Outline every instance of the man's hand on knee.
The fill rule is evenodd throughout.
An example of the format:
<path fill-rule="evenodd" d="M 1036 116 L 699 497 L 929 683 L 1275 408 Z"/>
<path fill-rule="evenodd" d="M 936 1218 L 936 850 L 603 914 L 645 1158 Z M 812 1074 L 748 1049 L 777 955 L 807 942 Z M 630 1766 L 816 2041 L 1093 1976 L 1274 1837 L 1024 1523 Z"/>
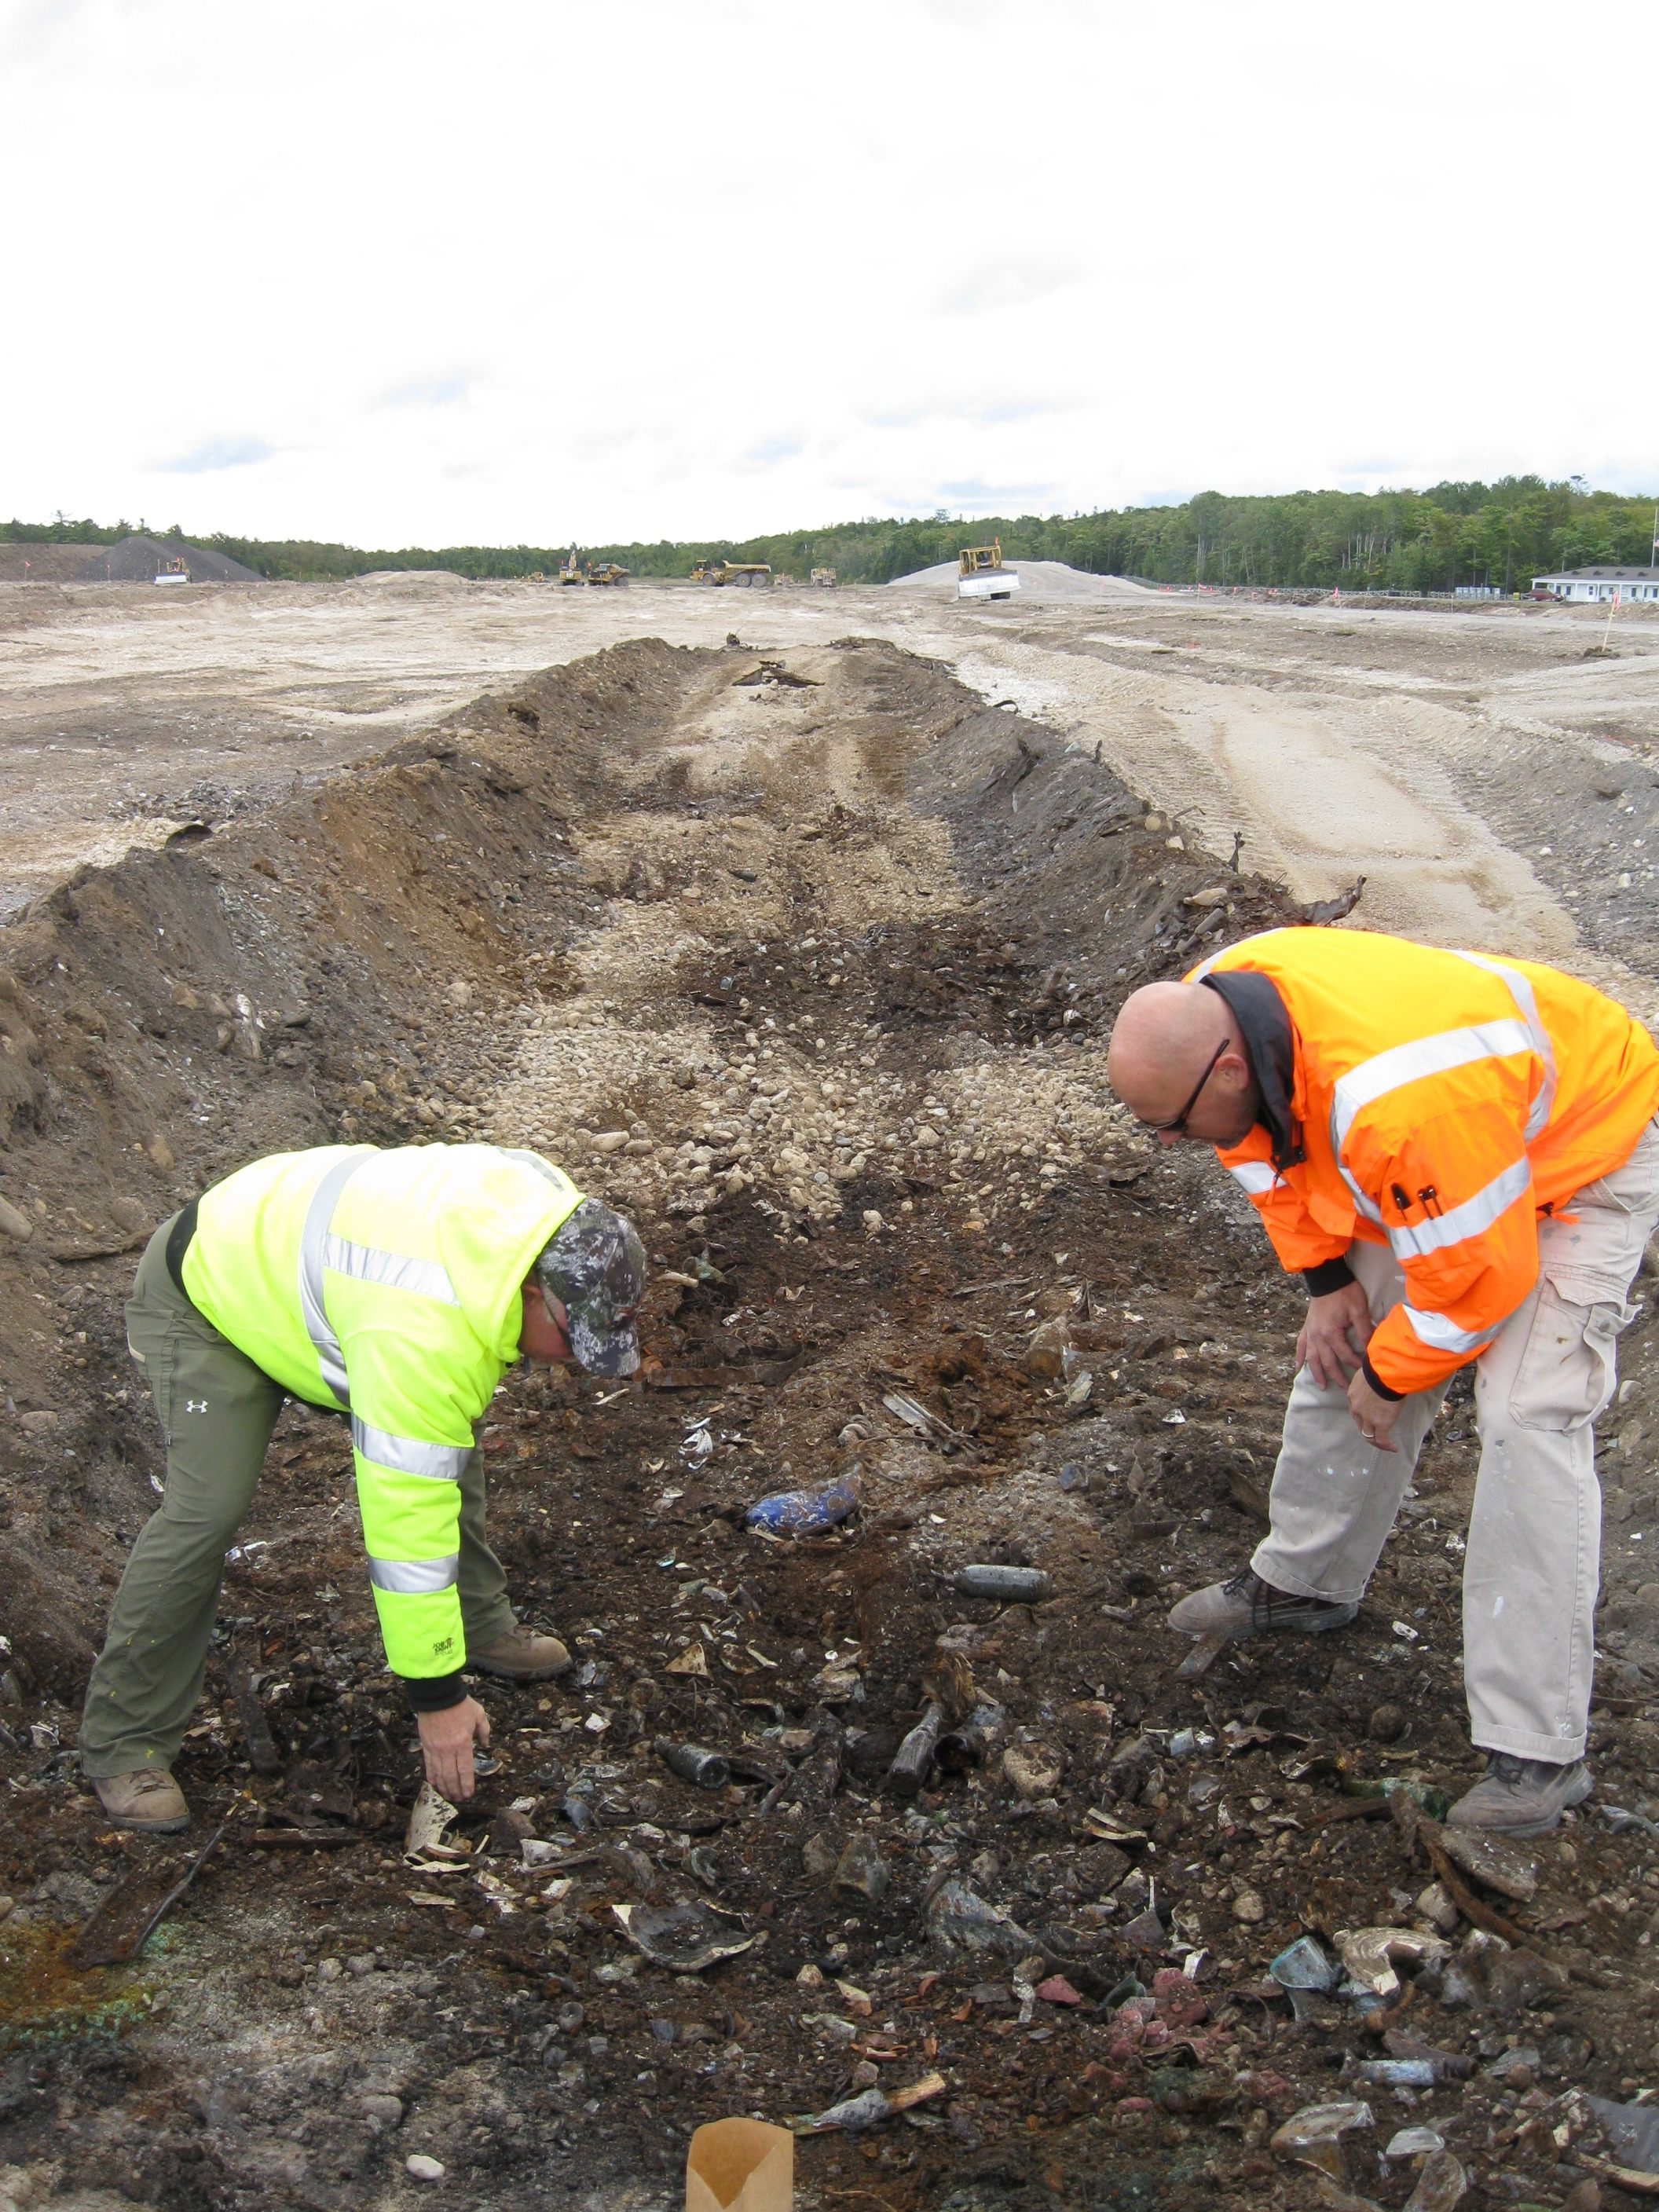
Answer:
<path fill-rule="evenodd" d="M 487 1749 L 490 1741 L 489 1723 L 483 1710 L 476 1699 L 467 1697 L 454 1705 L 416 1716 L 428 1782 L 445 1797 L 460 1802 L 471 1797 L 474 1790 L 473 1747 L 475 1741 Z"/>
<path fill-rule="evenodd" d="M 1363 1372 L 1355 1374 L 1348 1387 L 1347 1395 L 1352 1416 L 1364 1439 L 1378 1449 L 1395 1453 L 1399 1449 L 1391 1434 L 1404 1401 L 1385 1399 L 1372 1390 Z"/>
<path fill-rule="evenodd" d="M 1322 1389 L 1343 1387 L 1358 1370 L 1361 1355 L 1373 1331 L 1367 1297 L 1360 1285 L 1354 1280 L 1328 1294 L 1311 1297 L 1297 1344 L 1297 1366 L 1306 1366 L 1316 1386 Z"/>

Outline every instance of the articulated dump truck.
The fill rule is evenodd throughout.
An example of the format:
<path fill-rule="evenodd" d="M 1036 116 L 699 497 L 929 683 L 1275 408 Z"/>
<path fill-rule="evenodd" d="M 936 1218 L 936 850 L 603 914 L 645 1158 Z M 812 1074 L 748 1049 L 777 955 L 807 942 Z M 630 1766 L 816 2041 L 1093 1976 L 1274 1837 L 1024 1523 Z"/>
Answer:
<path fill-rule="evenodd" d="M 696 563 L 691 573 L 691 581 L 719 586 L 770 587 L 773 574 L 770 565 L 763 562 L 735 562 L 722 559 L 712 559 Z"/>

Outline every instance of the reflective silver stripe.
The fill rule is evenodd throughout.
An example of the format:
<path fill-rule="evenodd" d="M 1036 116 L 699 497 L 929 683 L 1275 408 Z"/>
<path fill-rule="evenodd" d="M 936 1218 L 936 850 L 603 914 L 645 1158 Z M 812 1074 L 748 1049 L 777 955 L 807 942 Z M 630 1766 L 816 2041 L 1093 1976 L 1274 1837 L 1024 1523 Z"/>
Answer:
<path fill-rule="evenodd" d="M 1532 1048 L 1542 1064 L 1545 1078 L 1530 1107 L 1525 1133 L 1528 1142 L 1547 1127 L 1558 1080 L 1552 1041 L 1539 1016 L 1534 992 L 1529 981 L 1516 969 L 1486 957 L 1460 951 L 1455 956 L 1497 976 L 1505 986 L 1527 1024 Z"/>
<path fill-rule="evenodd" d="M 1481 1347 L 1495 1335 L 1501 1322 L 1474 1332 L 1460 1329 L 1444 1315 L 1419 1310 L 1405 1303 L 1401 1309 L 1414 1334 L 1424 1345 L 1438 1352 L 1468 1352 Z"/>
<path fill-rule="evenodd" d="M 339 1341 L 328 1319 L 324 1304 L 323 1279 L 325 1249 L 335 1207 L 343 1187 L 372 1155 L 356 1152 L 337 1162 L 321 1178 L 308 1207 L 301 1234 L 298 1275 L 301 1312 L 307 1333 L 318 1355 L 323 1381 L 343 1407 L 349 1405 L 349 1387 Z"/>
<path fill-rule="evenodd" d="M 1333 1092 L 1329 1127 L 1334 1158 L 1359 1211 L 1376 1224 L 1383 1223 L 1380 1207 L 1363 1189 L 1342 1158 L 1346 1139 L 1354 1118 L 1364 1108 L 1409 1083 L 1486 1059 L 1534 1052 L 1536 1043 L 1528 1025 L 1521 1019 L 1504 1019 L 1443 1031 L 1401 1043 L 1359 1064 L 1338 1080 Z"/>
<path fill-rule="evenodd" d="M 370 1581 L 377 1589 L 404 1595 L 433 1594 L 454 1586 L 458 1578 L 459 1554 L 422 1562 L 387 1561 L 370 1556 L 368 1560 Z"/>
<path fill-rule="evenodd" d="M 1534 1049 L 1533 1036 L 1524 1021 L 1506 1018 L 1435 1033 L 1397 1045 L 1357 1066 L 1339 1079 L 1333 1094 L 1333 1128 L 1339 1143 L 1345 1139 L 1350 1124 L 1360 1110 L 1393 1091 L 1429 1075 L 1444 1073 L 1486 1058 L 1510 1056 Z"/>
<path fill-rule="evenodd" d="M 1228 1170 L 1247 1193 L 1254 1196 L 1265 1194 L 1276 1186 L 1280 1178 L 1269 1163 L 1248 1162 L 1231 1166 Z"/>
<path fill-rule="evenodd" d="M 324 1238 L 322 1258 L 324 1267 L 357 1279 L 416 1294 L 451 1306 L 459 1306 L 460 1301 L 447 1270 L 438 1262 L 406 1256 L 338 1237 L 331 1233 Z"/>
<path fill-rule="evenodd" d="M 398 1436 L 370 1425 L 354 1414 L 350 1421 L 354 1448 L 366 1460 L 391 1471 L 437 1480 L 459 1481 L 473 1448 L 448 1446 Z"/>
<path fill-rule="evenodd" d="M 1530 1162 L 1523 1156 L 1470 1198 L 1437 1217 L 1428 1217 L 1416 1228 L 1403 1224 L 1388 1228 L 1389 1243 L 1395 1256 L 1402 1261 L 1456 1244 L 1485 1231 L 1531 1188 Z"/>
<path fill-rule="evenodd" d="M 528 1149 L 500 1147 L 502 1156 L 531 1168 L 546 1180 L 555 1183 L 568 1183 L 568 1179 L 541 1156 Z"/>

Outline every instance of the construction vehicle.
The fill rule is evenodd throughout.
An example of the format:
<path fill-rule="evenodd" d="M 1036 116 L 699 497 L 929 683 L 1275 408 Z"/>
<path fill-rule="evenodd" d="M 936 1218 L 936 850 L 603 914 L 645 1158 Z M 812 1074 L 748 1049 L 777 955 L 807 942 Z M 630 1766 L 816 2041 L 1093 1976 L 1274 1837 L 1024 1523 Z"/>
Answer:
<path fill-rule="evenodd" d="M 988 546 L 970 547 L 960 550 L 957 597 L 965 599 L 1009 599 L 1019 588 L 1018 572 L 1004 568 L 1000 538 Z"/>
<path fill-rule="evenodd" d="M 733 562 L 725 558 L 711 558 L 696 563 L 691 573 L 691 581 L 720 586 L 769 587 L 772 579 L 771 565 L 762 562 Z"/>
<path fill-rule="evenodd" d="M 585 580 L 578 559 L 576 550 L 573 546 L 568 556 L 561 564 L 558 573 L 558 580 L 561 586 L 580 586 Z"/>
<path fill-rule="evenodd" d="M 163 559 L 153 580 L 159 586 L 188 585 L 191 580 L 185 560 L 181 556 Z"/>
<path fill-rule="evenodd" d="M 837 581 L 837 573 L 834 568 L 818 567 L 811 571 L 811 581 L 813 587 L 826 588 L 834 588 Z"/>
<path fill-rule="evenodd" d="M 590 563 L 586 579 L 588 585 L 594 586 L 625 586 L 629 581 L 630 572 L 620 564 L 607 562 Z"/>

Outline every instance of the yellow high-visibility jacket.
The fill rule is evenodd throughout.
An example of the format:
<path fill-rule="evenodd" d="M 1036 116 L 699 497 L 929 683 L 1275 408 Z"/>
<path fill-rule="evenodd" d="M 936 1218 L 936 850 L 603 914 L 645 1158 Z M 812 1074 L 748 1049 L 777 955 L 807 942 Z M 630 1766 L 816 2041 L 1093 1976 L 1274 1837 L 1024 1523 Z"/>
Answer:
<path fill-rule="evenodd" d="M 1384 1386 L 1403 1395 L 1431 1386 L 1481 1352 L 1538 1279 L 1537 1217 L 1626 1161 L 1659 1103 L 1659 1052 L 1642 1024 L 1604 994 L 1545 965 L 1431 948 L 1373 932 L 1288 927 L 1242 940 L 1192 971 L 1191 980 L 1244 969 L 1268 978 L 1285 1006 L 1293 1030 L 1294 1073 L 1289 1110 L 1305 1157 L 1275 1165 L 1272 1139 L 1262 1127 L 1218 1156 L 1249 1195 L 1285 1268 L 1308 1271 L 1342 1255 L 1354 1238 L 1389 1245 L 1405 1270 L 1407 1295 L 1380 1322 L 1368 1346 L 1369 1367 Z"/>
<path fill-rule="evenodd" d="M 368 1567 L 388 1662 L 395 1674 L 414 1680 L 453 1674 L 466 1657 L 457 1588 L 460 1475 L 474 1444 L 473 1432 L 507 1367 L 519 1358 L 522 1285 L 540 1251 L 583 1199 L 562 1170 L 536 1154 L 484 1145 L 329 1148 L 264 1158 L 240 1170 L 204 1194 L 182 1267 L 185 1291 L 205 1318 L 287 1392 L 312 1404 L 348 1409 Z"/>

